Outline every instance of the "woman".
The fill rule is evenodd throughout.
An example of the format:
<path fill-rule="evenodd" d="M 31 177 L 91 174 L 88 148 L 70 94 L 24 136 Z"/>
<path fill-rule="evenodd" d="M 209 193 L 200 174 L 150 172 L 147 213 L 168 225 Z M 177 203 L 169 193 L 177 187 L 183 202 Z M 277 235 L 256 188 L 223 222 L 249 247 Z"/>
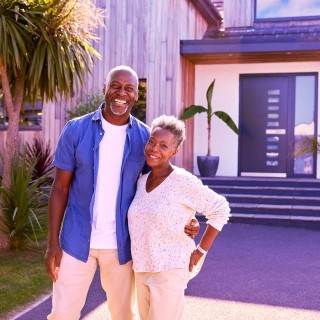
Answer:
<path fill-rule="evenodd" d="M 170 162 L 185 139 L 185 130 L 184 123 L 172 116 L 164 116 L 157 117 L 151 124 L 151 135 L 144 149 L 147 164 L 152 168 L 151 172 L 139 178 L 136 195 L 129 209 L 128 218 L 131 241 L 131 249 L 136 280 L 139 312 L 142 320 L 175 320 L 182 319 L 184 302 L 184 292 L 189 279 L 189 273 L 211 246 L 218 233 L 227 222 L 230 216 L 230 208 L 225 198 L 203 185 L 200 179 L 183 169 L 175 166 Z M 194 216 L 195 212 L 203 213 L 208 220 L 206 229 L 197 248 L 193 240 L 184 233 L 184 225 Z"/>

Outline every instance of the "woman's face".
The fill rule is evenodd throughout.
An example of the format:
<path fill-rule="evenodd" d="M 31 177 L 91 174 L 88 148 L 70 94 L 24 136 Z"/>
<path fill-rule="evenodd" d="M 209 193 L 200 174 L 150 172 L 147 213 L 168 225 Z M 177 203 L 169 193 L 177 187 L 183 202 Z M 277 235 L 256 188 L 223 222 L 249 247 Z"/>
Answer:
<path fill-rule="evenodd" d="M 169 131 L 165 129 L 159 127 L 155 127 L 152 131 L 149 139 L 145 147 L 144 151 L 147 164 L 152 168 L 157 167 L 161 168 L 167 166 L 170 162 L 171 157 L 175 155 L 177 151 L 175 144 L 175 138 L 173 134 Z"/>

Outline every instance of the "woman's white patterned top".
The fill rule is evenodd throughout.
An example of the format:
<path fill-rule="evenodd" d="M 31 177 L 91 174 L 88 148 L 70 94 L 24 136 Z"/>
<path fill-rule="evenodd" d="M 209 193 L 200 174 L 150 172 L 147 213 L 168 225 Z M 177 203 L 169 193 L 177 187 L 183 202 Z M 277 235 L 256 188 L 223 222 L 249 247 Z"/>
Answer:
<path fill-rule="evenodd" d="M 156 272 L 180 268 L 186 268 L 189 264 L 190 255 L 195 248 L 195 244 L 193 240 L 185 234 L 184 229 L 196 212 L 201 213 L 206 217 L 209 224 L 221 232 L 223 225 L 227 223 L 230 216 L 230 210 L 229 205 L 224 197 L 216 193 L 208 187 L 202 184 L 202 181 L 192 174 L 182 168 L 174 167 L 173 171 L 162 183 L 149 193 L 146 190 L 147 173 L 139 178 L 135 197 L 129 209 L 128 216 L 129 229 L 131 240 L 131 249 L 133 260 L 133 268 L 135 272 Z"/>

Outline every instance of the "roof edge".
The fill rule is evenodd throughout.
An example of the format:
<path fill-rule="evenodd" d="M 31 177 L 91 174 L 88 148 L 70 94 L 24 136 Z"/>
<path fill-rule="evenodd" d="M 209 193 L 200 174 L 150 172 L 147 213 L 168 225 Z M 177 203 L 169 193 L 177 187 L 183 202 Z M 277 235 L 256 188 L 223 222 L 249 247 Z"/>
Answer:
<path fill-rule="evenodd" d="M 222 18 L 216 7 L 214 5 L 210 0 L 190 0 L 191 2 L 197 9 L 210 26 L 214 26 L 218 28 L 220 28 L 220 27 L 222 23 Z"/>
<path fill-rule="evenodd" d="M 320 50 L 320 43 L 318 40 L 310 41 L 289 41 L 277 42 L 273 41 L 255 42 L 231 41 L 233 42 L 218 41 L 210 40 L 180 40 L 180 52 L 182 55 L 187 54 L 222 53 L 241 53 L 256 52 L 254 53 L 263 52 L 267 52 L 308 51 Z"/>

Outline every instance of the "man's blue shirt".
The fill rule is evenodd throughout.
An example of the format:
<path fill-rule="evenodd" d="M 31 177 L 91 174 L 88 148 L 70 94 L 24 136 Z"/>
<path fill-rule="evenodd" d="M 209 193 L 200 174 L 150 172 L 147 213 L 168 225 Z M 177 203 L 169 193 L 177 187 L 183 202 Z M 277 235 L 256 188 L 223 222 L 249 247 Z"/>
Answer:
<path fill-rule="evenodd" d="M 69 197 L 63 221 L 60 239 L 62 249 L 69 254 L 82 261 L 87 262 L 90 248 L 91 227 L 99 158 L 99 144 L 104 134 L 101 123 L 103 103 L 98 110 L 89 114 L 69 121 L 64 128 L 59 139 L 53 163 L 59 169 L 73 172 L 73 178 L 70 188 Z M 116 206 L 116 231 L 119 261 L 121 265 L 131 260 L 130 241 L 127 218 L 128 209 L 136 192 L 136 185 L 139 175 L 147 171 L 144 154 L 144 146 L 149 138 L 150 130 L 145 124 L 130 115 L 121 169 L 121 175 Z M 112 156 L 112 149 L 109 154 Z"/>

